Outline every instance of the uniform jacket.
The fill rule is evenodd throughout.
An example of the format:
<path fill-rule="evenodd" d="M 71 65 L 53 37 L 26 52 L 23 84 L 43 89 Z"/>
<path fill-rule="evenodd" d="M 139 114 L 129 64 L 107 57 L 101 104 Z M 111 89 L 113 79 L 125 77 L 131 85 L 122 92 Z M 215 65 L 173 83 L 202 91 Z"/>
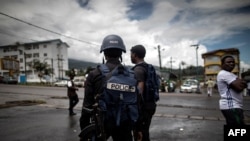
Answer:
<path fill-rule="evenodd" d="M 97 68 L 94 69 L 94 70 L 89 73 L 84 84 L 85 84 L 84 87 L 85 87 L 84 98 L 83 106 L 86 107 L 91 108 L 92 106 L 96 101 L 95 99 L 96 95 L 102 92 L 102 76 L 100 70 Z M 110 70 L 111 71 L 118 65 L 122 63 L 117 59 L 111 59 L 107 61 L 106 64 Z"/>

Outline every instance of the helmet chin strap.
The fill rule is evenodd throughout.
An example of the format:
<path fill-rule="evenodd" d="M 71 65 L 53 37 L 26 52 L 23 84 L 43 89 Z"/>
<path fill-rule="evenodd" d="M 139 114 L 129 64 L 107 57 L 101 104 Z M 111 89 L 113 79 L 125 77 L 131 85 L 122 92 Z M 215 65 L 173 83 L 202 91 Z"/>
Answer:
<path fill-rule="evenodd" d="M 105 64 L 105 60 L 103 56 L 103 62 L 101 63 Z"/>
<path fill-rule="evenodd" d="M 120 56 L 120 60 L 122 63 L 122 56 Z"/>
<path fill-rule="evenodd" d="M 103 55 L 102 64 L 105 64 L 105 58 L 104 60 L 105 57 Z M 119 58 L 122 63 L 122 56 L 119 57 Z"/>

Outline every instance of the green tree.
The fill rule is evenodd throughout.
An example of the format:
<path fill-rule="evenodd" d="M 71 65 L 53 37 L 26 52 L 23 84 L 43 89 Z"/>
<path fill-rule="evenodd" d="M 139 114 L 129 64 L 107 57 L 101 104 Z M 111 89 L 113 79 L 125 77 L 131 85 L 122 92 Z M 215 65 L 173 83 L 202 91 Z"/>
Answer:
<path fill-rule="evenodd" d="M 41 80 L 45 75 L 49 75 L 50 76 L 53 72 L 52 73 L 52 68 L 50 68 L 48 64 L 46 63 L 48 62 L 43 63 L 39 61 L 41 60 L 33 60 L 33 62 L 31 66 L 35 69 L 36 72 L 38 72 L 38 76 L 40 80 L 40 82 L 42 82 Z"/>

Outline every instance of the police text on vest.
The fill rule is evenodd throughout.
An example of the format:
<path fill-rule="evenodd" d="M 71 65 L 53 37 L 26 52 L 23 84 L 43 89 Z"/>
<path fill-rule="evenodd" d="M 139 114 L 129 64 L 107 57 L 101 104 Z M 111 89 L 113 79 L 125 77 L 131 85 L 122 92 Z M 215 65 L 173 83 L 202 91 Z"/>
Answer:
<path fill-rule="evenodd" d="M 107 88 L 109 89 L 121 91 L 131 92 L 135 92 L 135 88 L 136 87 L 127 85 L 116 83 L 107 83 Z"/>

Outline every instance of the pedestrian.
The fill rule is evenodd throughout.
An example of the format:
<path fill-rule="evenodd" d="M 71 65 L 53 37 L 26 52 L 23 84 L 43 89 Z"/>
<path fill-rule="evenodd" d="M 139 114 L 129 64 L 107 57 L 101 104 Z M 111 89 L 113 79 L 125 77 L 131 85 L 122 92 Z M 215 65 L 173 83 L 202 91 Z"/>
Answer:
<path fill-rule="evenodd" d="M 109 35 L 104 38 L 101 46 L 100 53 L 104 52 L 104 56 L 106 61 L 106 65 L 110 71 L 121 65 L 122 59 L 122 52 L 126 53 L 126 49 L 125 46 L 121 37 L 117 35 Z M 83 107 L 90 108 L 88 109 L 93 109 L 93 105 L 97 102 L 95 98 L 96 98 L 98 94 L 101 94 L 103 90 L 102 75 L 100 69 L 101 68 L 95 68 L 94 70 L 90 71 L 86 79 L 85 84 L 85 90 L 84 94 Z M 114 141 L 132 141 L 132 127 L 127 124 L 121 123 L 119 127 L 115 126 L 114 127 L 112 123 L 115 121 L 112 121 L 104 123 L 104 129 L 106 136 L 107 140 L 108 139 L 110 135 Z M 86 126 L 90 125 L 89 124 L 90 118 L 91 115 L 87 112 L 83 110 L 82 111 L 80 119 L 80 127 L 82 131 Z"/>
<path fill-rule="evenodd" d="M 73 109 L 77 104 L 79 101 L 78 94 L 75 92 L 79 90 L 78 89 L 77 86 L 76 88 L 73 80 L 75 76 L 75 74 L 74 70 L 71 70 L 69 73 L 70 80 L 67 83 L 67 93 L 69 100 L 69 115 L 72 116 L 77 114 L 73 111 Z"/>
<path fill-rule="evenodd" d="M 220 109 L 226 120 L 226 125 L 244 125 L 243 103 L 243 90 L 247 87 L 246 82 L 239 78 L 232 72 L 235 67 L 235 60 L 233 56 L 224 56 L 221 60 L 221 66 L 222 70 L 218 73 L 217 78 L 218 89 L 220 96 L 219 104 L 220 108 Z"/>
<path fill-rule="evenodd" d="M 247 84 L 247 93 L 250 97 L 250 81 L 248 81 Z"/>
<path fill-rule="evenodd" d="M 146 54 L 146 50 L 144 46 L 140 45 L 136 45 L 131 48 L 131 62 L 136 65 L 133 68 L 136 78 L 138 81 L 139 93 L 141 100 L 139 100 L 140 102 L 140 113 L 138 122 L 136 128 L 135 135 L 137 135 L 139 139 L 139 141 L 142 137 L 142 141 L 150 141 L 150 135 L 149 130 L 151 123 L 152 118 L 155 113 L 156 109 L 156 103 L 154 99 L 149 100 L 151 101 L 146 101 L 145 97 L 146 93 L 146 84 L 145 84 L 147 75 L 147 71 L 144 66 L 148 64 L 144 61 L 144 58 Z"/>
<path fill-rule="evenodd" d="M 207 93 L 208 97 L 212 96 L 213 89 L 214 85 L 214 80 L 213 82 L 211 78 L 206 82 L 207 88 Z"/>

